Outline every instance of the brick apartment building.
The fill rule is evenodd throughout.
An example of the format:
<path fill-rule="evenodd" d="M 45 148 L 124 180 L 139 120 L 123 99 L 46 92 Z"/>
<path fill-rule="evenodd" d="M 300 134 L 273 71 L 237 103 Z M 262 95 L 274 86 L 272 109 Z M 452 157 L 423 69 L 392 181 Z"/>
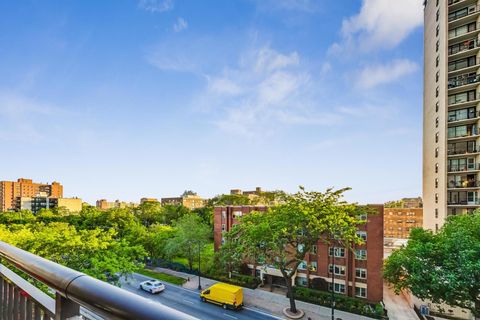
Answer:
<path fill-rule="evenodd" d="M 205 206 L 206 202 L 206 200 L 197 195 L 186 195 L 178 197 L 162 198 L 161 201 L 162 206 L 167 205 L 182 205 L 190 209 L 201 208 Z"/>
<path fill-rule="evenodd" d="M 30 179 L 26 179 L 20 178 L 16 182 L 8 181 L 0 181 L 0 212 L 12 210 L 16 209 L 17 198 L 28 197 L 34 197 L 40 194 L 45 194 L 49 197 L 56 198 L 63 198 L 63 186 L 57 182 L 53 182 L 50 184 L 35 183 Z"/>
<path fill-rule="evenodd" d="M 422 227 L 423 221 L 423 208 L 385 208 L 384 219 L 384 237 L 389 238 L 408 239 L 410 234 L 411 229 L 417 227 Z"/>
<path fill-rule="evenodd" d="M 308 254 L 300 266 L 294 279 L 296 285 L 303 286 L 314 283 L 323 290 L 331 290 L 331 283 L 332 271 L 335 271 L 335 279 L 334 292 L 354 297 L 363 298 L 371 302 L 378 302 L 383 300 L 383 282 L 382 278 L 383 254 L 383 205 L 369 205 L 379 214 L 369 214 L 365 225 L 359 226 L 358 234 L 365 239 L 365 244 L 354 247 L 355 253 L 342 247 L 331 248 L 320 240 L 314 248 L 312 253 Z M 214 208 L 214 249 L 219 250 L 223 241 L 222 233 L 231 230 L 232 226 L 238 223 L 238 218 L 253 211 L 265 212 L 269 209 L 265 206 L 228 206 Z M 284 284 L 284 280 L 279 270 L 266 266 L 257 266 L 256 274 L 269 284 Z M 335 270 L 332 270 L 332 254 L 335 258 Z"/>

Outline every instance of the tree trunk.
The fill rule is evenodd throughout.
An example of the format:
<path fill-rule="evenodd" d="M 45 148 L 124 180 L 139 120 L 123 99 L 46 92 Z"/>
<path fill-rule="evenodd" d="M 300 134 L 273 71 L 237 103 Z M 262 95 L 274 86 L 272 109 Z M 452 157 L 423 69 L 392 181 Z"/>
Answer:
<path fill-rule="evenodd" d="M 297 312 L 294 295 L 293 294 L 293 289 L 291 281 L 291 277 L 285 277 L 284 275 L 284 279 L 286 280 L 287 289 L 287 293 L 289 298 L 290 304 L 290 312 L 294 313 L 298 313 Z"/>
<path fill-rule="evenodd" d="M 476 301 L 475 299 L 474 315 L 476 320 L 480 320 L 480 299 L 477 299 Z"/>

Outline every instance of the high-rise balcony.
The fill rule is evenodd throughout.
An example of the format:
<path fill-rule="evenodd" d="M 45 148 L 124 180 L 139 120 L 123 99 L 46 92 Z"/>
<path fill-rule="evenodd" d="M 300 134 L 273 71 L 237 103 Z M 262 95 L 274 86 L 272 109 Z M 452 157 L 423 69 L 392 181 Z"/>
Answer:
<path fill-rule="evenodd" d="M 188 315 L 119 288 L 88 276 L 82 273 L 60 265 L 0 241 L 0 257 L 6 262 L 47 286 L 56 294 L 54 299 L 15 273 L 4 265 L 0 263 L 0 319 L 27 319 L 60 320 L 83 317 L 89 319 L 133 319 L 170 320 L 197 319 Z"/>
<path fill-rule="evenodd" d="M 472 25 L 466 29 L 461 28 L 457 28 L 449 31 L 448 38 L 449 43 L 457 43 L 461 41 L 465 41 L 472 38 L 477 37 L 477 36 L 480 31 L 479 25 L 477 24 Z"/>
<path fill-rule="evenodd" d="M 480 75 L 479 75 L 475 73 L 471 73 L 467 74 L 464 74 L 453 77 L 448 80 L 448 85 L 449 93 L 452 94 L 459 91 L 472 89 L 476 87 L 480 81 Z"/>
<path fill-rule="evenodd" d="M 448 19 L 449 25 L 449 29 L 454 28 L 475 20 L 480 14 L 480 7 L 474 4 L 455 9 L 451 7 L 449 9 Z"/>
<path fill-rule="evenodd" d="M 454 141 L 477 137 L 479 136 L 479 131 L 477 127 L 472 125 L 465 125 L 467 126 L 450 127 L 448 128 L 448 132 L 447 139 L 450 141 Z"/>
<path fill-rule="evenodd" d="M 480 65 L 480 59 L 473 57 L 469 57 L 467 58 L 449 62 L 448 67 L 448 71 L 449 77 L 457 76 L 463 74 L 472 72 L 476 72 L 479 69 Z"/>
<path fill-rule="evenodd" d="M 458 200 L 451 200 L 447 201 L 448 206 L 479 206 L 480 204 L 480 199 L 475 199 L 469 200 L 465 199 L 462 199 Z"/>
<path fill-rule="evenodd" d="M 472 38 L 455 44 L 453 44 L 448 47 L 448 51 L 449 59 L 459 59 L 469 56 L 467 55 L 477 54 L 475 53 L 480 47 L 480 41 L 476 38 Z"/>
<path fill-rule="evenodd" d="M 447 149 L 447 155 L 450 157 L 454 157 L 456 158 L 467 155 L 474 155 L 480 153 L 480 147 L 476 146 L 476 144 L 474 144 L 463 142 L 459 142 L 461 143 L 456 143 L 448 144 Z"/>
<path fill-rule="evenodd" d="M 455 165 L 448 166 L 447 170 L 449 174 L 450 173 L 467 172 L 469 172 L 480 171 L 480 164 L 478 163 L 475 164 Z"/>
<path fill-rule="evenodd" d="M 480 188 L 480 181 L 473 180 L 453 181 L 453 180 L 448 182 L 448 189 L 476 189 Z"/>

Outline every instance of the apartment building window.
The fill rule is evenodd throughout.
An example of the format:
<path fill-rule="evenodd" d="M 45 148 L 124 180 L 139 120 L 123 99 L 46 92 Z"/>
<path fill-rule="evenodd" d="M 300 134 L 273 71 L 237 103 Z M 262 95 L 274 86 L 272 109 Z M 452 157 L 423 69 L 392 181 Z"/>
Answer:
<path fill-rule="evenodd" d="M 334 286 L 334 291 L 335 293 L 339 293 L 344 294 L 345 292 L 345 285 L 343 284 L 335 283 Z M 332 283 L 329 283 L 329 291 L 332 291 Z"/>
<path fill-rule="evenodd" d="M 335 251 L 335 257 L 345 257 L 345 248 L 341 248 L 335 247 L 336 248 L 330 247 L 329 250 L 329 256 L 332 256 Z"/>
<path fill-rule="evenodd" d="M 439 110 L 439 102 L 436 102 L 436 112 L 440 111 Z"/>
<path fill-rule="evenodd" d="M 435 208 L 435 218 L 438 218 L 438 208 Z"/>
<path fill-rule="evenodd" d="M 335 275 L 339 275 L 344 276 L 346 271 L 346 267 L 345 266 L 335 265 Z M 333 270 L 333 265 L 331 264 L 329 264 L 329 273 L 331 274 Z"/>
<path fill-rule="evenodd" d="M 435 142 L 438 143 L 439 139 L 439 135 L 438 131 L 435 135 Z"/>
<path fill-rule="evenodd" d="M 226 244 L 225 243 L 225 238 L 222 237 L 221 242 L 222 245 Z"/>
<path fill-rule="evenodd" d="M 439 0 L 436 0 L 436 5 L 438 8 L 439 4 Z"/>
<path fill-rule="evenodd" d="M 439 124 L 439 119 L 440 118 L 436 117 L 435 124 L 436 128 L 438 128 Z"/>
<path fill-rule="evenodd" d="M 296 281 L 297 285 L 304 287 L 306 287 L 308 284 L 308 279 L 305 277 L 296 277 Z"/>
<path fill-rule="evenodd" d="M 226 219 L 226 212 L 224 211 L 222 211 L 222 219 Z"/>
<path fill-rule="evenodd" d="M 436 74 L 436 82 L 438 83 L 440 75 L 440 71 L 437 71 Z"/>
<path fill-rule="evenodd" d="M 440 29 L 439 25 L 437 25 L 436 30 L 436 35 L 438 38 Z"/>
<path fill-rule="evenodd" d="M 357 268 L 355 269 L 356 273 L 356 278 L 362 279 L 366 279 L 367 277 L 367 269 L 361 268 Z"/>
<path fill-rule="evenodd" d="M 306 270 L 307 268 L 307 262 L 304 260 L 299 264 L 298 269 L 301 270 Z"/>
<path fill-rule="evenodd" d="M 477 25 L 476 22 L 473 22 L 466 25 L 465 25 L 449 30 L 448 35 L 449 39 L 463 35 L 476 30 Z"/>
<path fill-rule="evenodd" d="M 365 231 L 357 231 L 356 233 L 358 237 L 362 238 L 364 240 L 362 241 L 367 241 L 367 232 Z"/>
<path fill-rule="evenodd" d="M 233 214 L 235 218 L 239 218 L 242 217 L 243 214 L 242 211 L 237 211 L 233 212 Z"/>
<path fill-rule="evenodd" d="M 438 9 L 436 13 L 436 21 L 438 22 L 439 21 L 440 9 Z"/>
<path fill-rule="evenodd" d="M 363 249 L 356 249 L 355 252 L 355 256 L 357 260 L 366 260 L 367 258 L 367 250 Z"/>
<path fill-rule="evenodd" d="M 439 229 L 438 224 L 435 224 L 435 230 L 437 233 Z"/>
<path fill-rule="evenodd" d="M 317 245 L 313 245 L 312 248 L 311 253 L 313 254 L 317 254 L 317 249 L 318 251 Z"/>
<path fill-rule="evenodd" d="M 448 67 L 448 71 L 453 71 L 457 70 L 462 69 L 476 65 L 476 56 L 472 56 L 470 57 L 469 57 L 450 62 L 449 61 Z"/>
<path fill-rule="evenodd" d="M 367 289 L 362 287 L 355 287 L 355 296 L 357 297 L 366 298 L 367 296 Z"/>
<path fill-rule="evenodd" d="M 440 58 L 438 55 L 436 58 L 436 67 L 439 67 Z"/>
<path fill-rule="evenodd" d="M 437 177 L 435 180 L 435 188 L 438 188 L 439 181 Z"/>
<path fill-rule="evenodd" d="M 437 192 L 435 195 L 435 203 L 438 203 L 439 197 Z"/>
<path fill-rule="evenodd" d="M 437 159 L 439 154 L 439 150 L 438 146 L 435 150 L 435 156 Z"/>
<path fill-rule="evenodd" d="M 439 50 L 440 41 L 438 40 L 437 39 L 436 46 L 436 52 L 440 51 Z"/>
<path fill-rule="evenodd" d="M 359 220 L 366 221 L 367 219 L 367 214 L 361 214 L 356 218 Z"/>
<path fill-rule="evenodd" d="M 318 265 L 316 261 L 311 261 L 310 264 L 309 270 L 313 272 L 316 272 L 318 269 Z"/>
<path fill-rule="evenodd" d="M 222 232 L 225 231 L 226 231 L 226 225 L 224 224 L 222 224 L 221 228 Z"/>
<path fill-rule="evenodd" d="M 437 98 L 439 95 L 439 88 L 437 85 L 435 96 L 436 95 Z"/>

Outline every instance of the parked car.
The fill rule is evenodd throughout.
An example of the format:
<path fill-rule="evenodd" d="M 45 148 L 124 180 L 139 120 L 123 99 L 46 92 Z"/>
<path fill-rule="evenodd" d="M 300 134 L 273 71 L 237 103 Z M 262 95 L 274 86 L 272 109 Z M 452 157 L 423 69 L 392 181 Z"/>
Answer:
<path fill-rule="evenodd" d="M 224 283 L 216 283 L 207 289 L 201 292 L 200 297 L 203 302 L 209 302 L 221 305 L 224 309 L 231 308 L 235 310 L 240 309 L 243 305 L 243 289 L 244 288 Z"/>
<path fill-rule="evenodd" d="M 159 281 L 157 280 L 149 280 L 140 283 L 140 289 L 152 293 L 152 294 L 161 292 L 165 290 L 165 285 Z"/>

